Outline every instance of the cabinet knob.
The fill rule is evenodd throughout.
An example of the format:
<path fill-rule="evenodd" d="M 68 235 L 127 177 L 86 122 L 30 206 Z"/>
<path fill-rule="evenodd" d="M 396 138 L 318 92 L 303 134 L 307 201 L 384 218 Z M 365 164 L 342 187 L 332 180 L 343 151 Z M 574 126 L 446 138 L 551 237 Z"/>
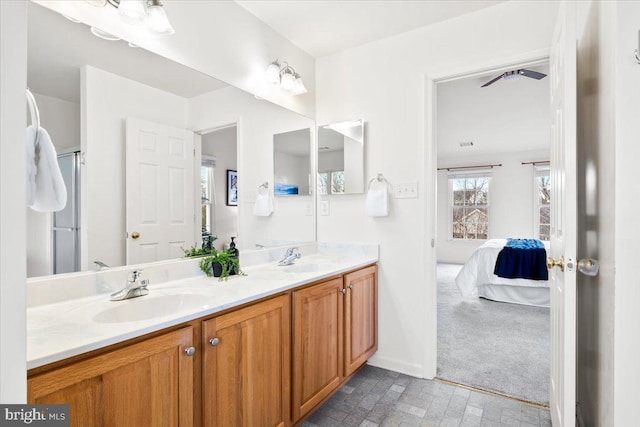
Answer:
<path fill-rule="evenodd" d="M 344 288 L 340 290 L 342 291 L 341 292 L 344 294 L 346 294 L 346 289 Z"/>
<path fill-rule="evenodd" d="M 195 347 L 191 346 L 185 349 L 186 356 L 192 356 L 194 355 L 196 351 Z"/>
<path fill-rule="evenodd" d="M 215 347 L 216 346 L 219 344 L 219 338 L 215 337 L 209 340 L 210 345 Z"/>
<path fill-rule="evenodd" d="M 351 291 L 353 289 L 353 285 L 349 284 L 351 285 L 348 285 L 348 287 Z"/>

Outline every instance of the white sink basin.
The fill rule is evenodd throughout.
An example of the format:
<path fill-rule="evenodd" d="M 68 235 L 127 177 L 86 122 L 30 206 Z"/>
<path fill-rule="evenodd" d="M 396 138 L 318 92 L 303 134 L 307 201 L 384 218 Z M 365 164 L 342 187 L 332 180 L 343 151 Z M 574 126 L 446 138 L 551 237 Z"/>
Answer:
<path fill-rule="evenodd" d="M 207 308 L 206 300 L 211 297 L 195 294 L 184 294 L 180 295 L 163 295 L 155 296 L 149 295 L 121 301 L 116 301 L 112 302 L 113 306 L 98 313 L 93 317 L 94 321 L 100 323 L 116 323 L 146 320 L 165 316 L 188 309 L 193 310 L 200 308 Z"/>
<path fill-rule="evenodd" d="M 291 273 L 314 272 L 322 271 L 324 270 L 328 270 L 332 268 L 332 264 L 320 263 L 314 263 L 312 264 L 295 264 L 288 266 L 281 267 L 283 271 Z"/>

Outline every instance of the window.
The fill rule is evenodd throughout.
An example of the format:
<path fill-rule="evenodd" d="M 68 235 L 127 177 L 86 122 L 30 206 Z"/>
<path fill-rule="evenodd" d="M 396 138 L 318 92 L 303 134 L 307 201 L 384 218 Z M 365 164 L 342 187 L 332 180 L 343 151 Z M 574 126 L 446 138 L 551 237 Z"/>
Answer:
<path fill-rule="evenodd" d="M 539 239 L 548 241 L 550 238 L 550 177 L 549 166 L 536 166 L 535 171 L 534 190 L 534 204 L 535 208 L 534 215 L 534 231 L 535 235 L 539 236 Z"/>
<path fill-rule="evenodd" d="M 345 186 L 344 171 L 328 171 L 324 172 L 318 172 L 318 192 L 320 195 L 335 194 L 342 194 L 345 190 Z"/>
<path fill-rule="evenodd" d="M 467 172 L 463 173 L 449 173 L 449 180 L 450 227 L 451 232 L 450 235 L 453 239 L 487 239 L 488 231 L 488 217 L 490 173 L 486 172 Z"/>
<path fill-rule="evenodd" d="M 215 160 L 205 160 L 204 157 L 201 165 L 200 188 L 202 216 L 202 236 L 210 236 L 213 232 L 213 217 L 215 202 L 214 175 L 215 169 Z"/>

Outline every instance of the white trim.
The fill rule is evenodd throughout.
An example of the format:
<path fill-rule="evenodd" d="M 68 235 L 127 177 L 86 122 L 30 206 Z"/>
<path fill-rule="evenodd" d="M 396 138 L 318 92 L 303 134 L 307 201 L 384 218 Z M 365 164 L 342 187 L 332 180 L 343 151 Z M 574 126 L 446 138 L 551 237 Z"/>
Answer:
<path fill-rule="evenodd" d="M 367 362 L 367 364 L 373 366 L 389 370 L 416 377 L 423 377 L 422 367 L 418 364 L 409 364 L 398 360 L 381 357 L 374 355 Z"/>
<path fill-rule="evenodd" d="M 437 172 L 436 117 L 437 83 L 459 79 L 492 71 L 508 69 L 517 66 L 529 66 L 548 62 L 550 49 L 545 48 L 474 64 L 429 72 L 424 75 L 425 89 L 425 132 L 423 156 L 425 191 L 425 204 L 423 248 L 425 262 L 423 268 L 427 286 L 425 311 L 424 362 L 422 377 L 427 378 L 434 378 L 437 373 L 437 294 L 436 271 L 436 249 L 432 243 L 436 241 L 436 233 L 437 203 L 436 194 Z"/>

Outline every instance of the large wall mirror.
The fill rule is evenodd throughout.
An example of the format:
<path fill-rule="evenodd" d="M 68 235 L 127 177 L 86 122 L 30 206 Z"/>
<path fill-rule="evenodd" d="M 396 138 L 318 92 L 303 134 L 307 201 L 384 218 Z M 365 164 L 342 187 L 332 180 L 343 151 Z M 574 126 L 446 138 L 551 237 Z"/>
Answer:
<path fill-rule="evenodd" d="M 29 277 L 121 266 L 181 257 L 185 248 L 200 245 L 203 233 L 216 236 L 215 246 L 221 248 L 236 236 L 239 249 L 315 240 L 315 216 L 306 203 L 296 201 L 274 204 L 274 213 L 268 217 L 254 217 L 253 209 L 258 187 L 266 181 L 272 183 L 274 175 L 273 156 L 273 136 L 301 129 L 315 129 L 313 120 L 263 100 L 209 76 L 132 45 L 123 40 L 109 41 L 94 36 L 86 25 L 74 22 L 40 5 L 28 2 L 28 85 L 38 104 L 42 126 L 49 132 L 56 148 L 69 194 L 67 208 L 55 214 L 38 213 L 27 208 L 27 261 Z M 228 204 L 227 171 L 235 171 L 234 203 Z"/>
<path fill-rule="evenodd" d="M 364 192 L 364 120 L 355 120 L 335 123 L 318 127 L 318 191 L 319 195 L 342 194 L 358 194 Z"/>

